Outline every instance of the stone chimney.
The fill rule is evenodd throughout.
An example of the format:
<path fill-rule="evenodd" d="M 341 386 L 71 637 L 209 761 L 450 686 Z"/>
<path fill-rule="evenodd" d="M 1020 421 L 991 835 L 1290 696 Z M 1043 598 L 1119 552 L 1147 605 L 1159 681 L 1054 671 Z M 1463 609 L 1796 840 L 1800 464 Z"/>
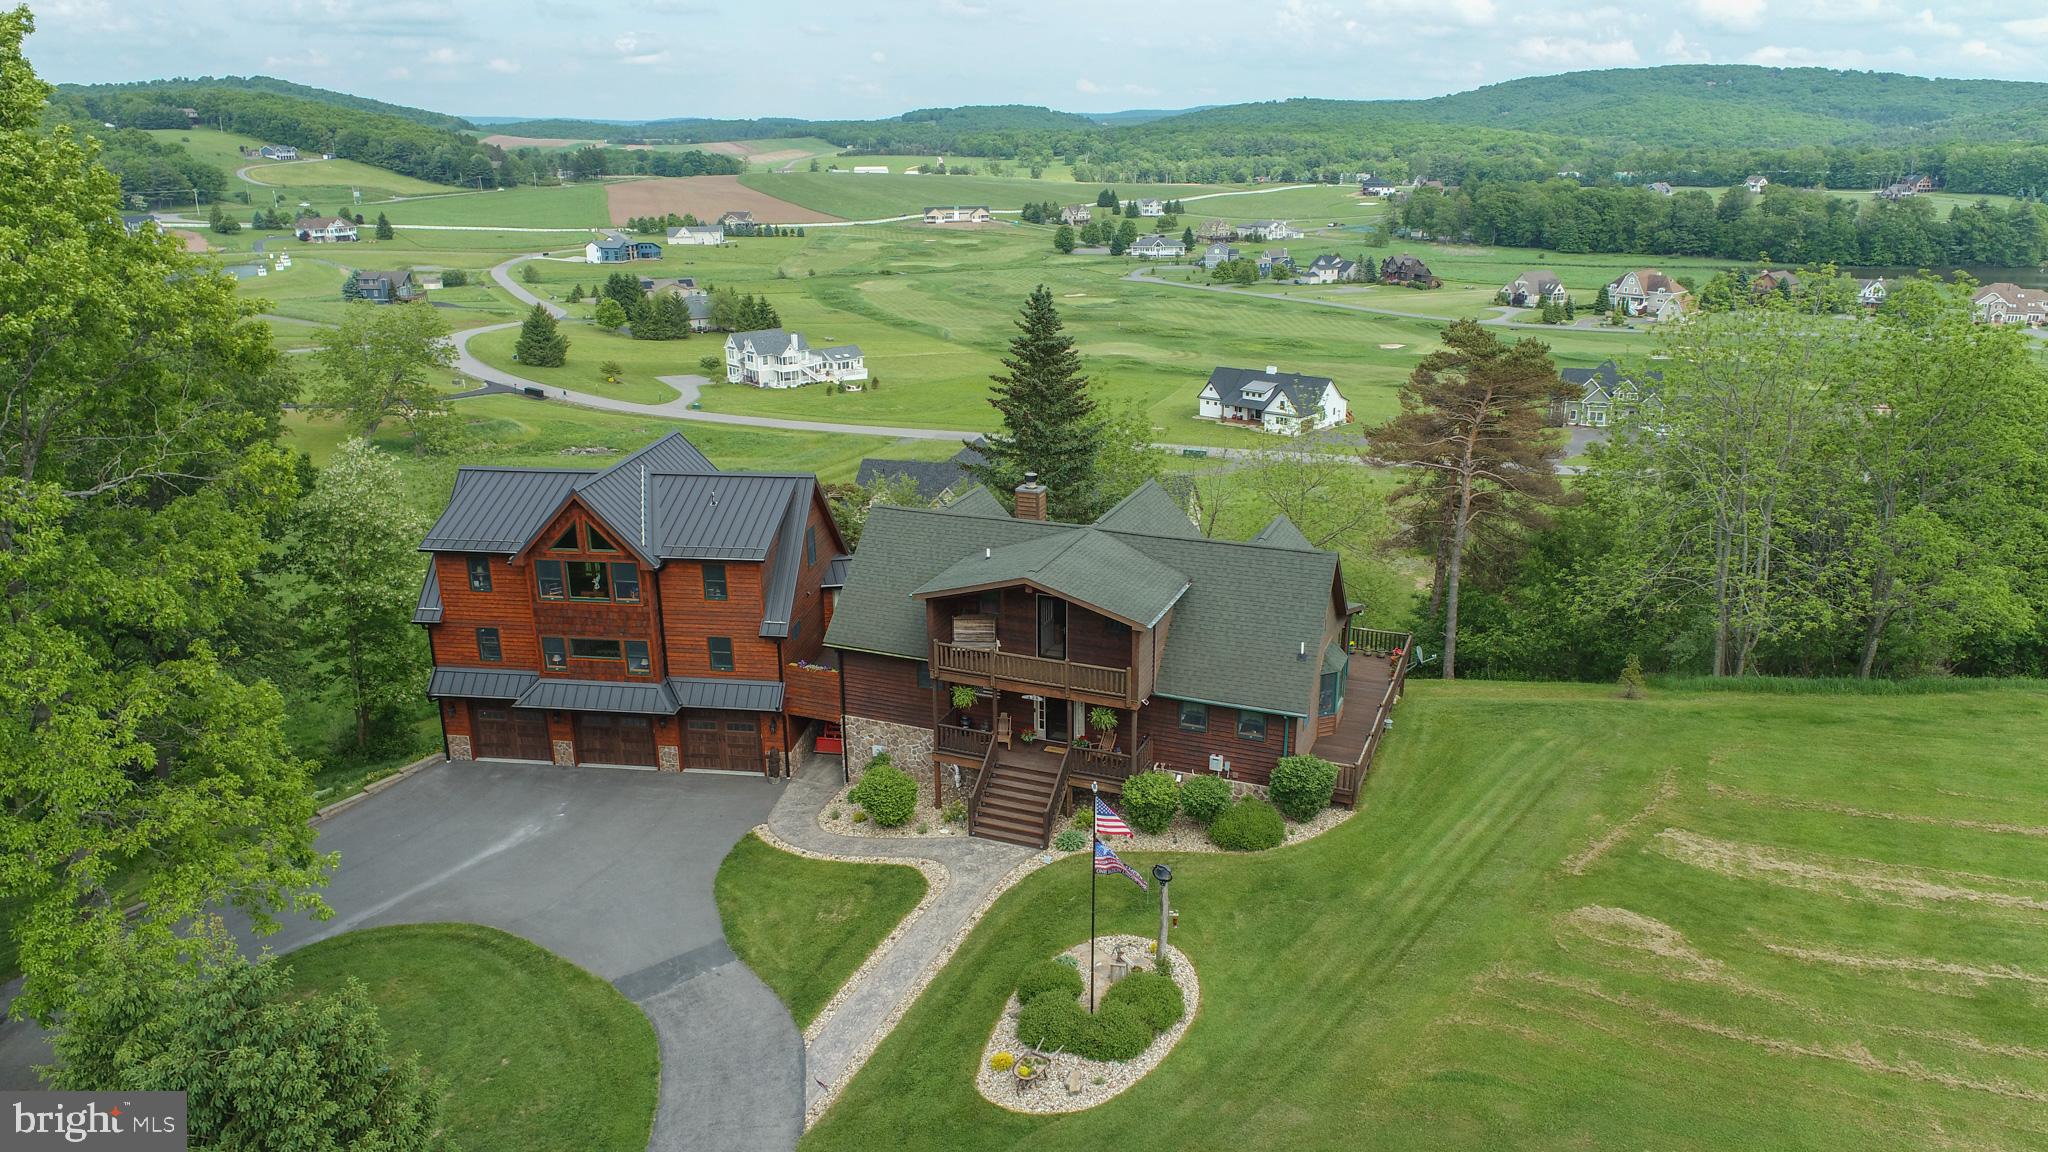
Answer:
<path fill-rule="evenodd" d="M 1043 521 L 1048 520 L 1048 488 L 1037 481 L 1037 473 L 1027 471 L 1024 482 L 1015 489 L 1015 518 Z"/>

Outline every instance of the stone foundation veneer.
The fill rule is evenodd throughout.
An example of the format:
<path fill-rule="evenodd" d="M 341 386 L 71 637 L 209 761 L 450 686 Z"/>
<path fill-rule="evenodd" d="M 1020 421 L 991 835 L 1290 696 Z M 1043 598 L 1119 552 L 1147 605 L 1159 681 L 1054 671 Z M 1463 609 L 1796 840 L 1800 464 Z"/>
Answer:
<path fill-rule="evenodd" d="M 573 767 L 575 763 L 573 742 L 569 740 L 553 740 L 552 745 L 552 757 L 554 765 L 564 767 Z"/>
<path fill-rule="evenodd" d="M 657 747 L 658 764 L 659 770 L 665 772 L 681 772 L 679 749 L 675 746 L 667 745 L 661 745 Z"/>
<path fill-rule="evenodd" d="M 848 715 L 844 719 L 843 734 L 850 776 L 857 780 L 878 744 L 888 753 L 894 765 L 919 780 L 930 780 L 933 734 L 929 727 L 919 727 Z"/>
<path fill-rule="evenodd" d="M 448 756 L 451 761 L 467 761 L 473 759 L 471 737 L 464 735 L 449 735 L 448 740 Z"/>

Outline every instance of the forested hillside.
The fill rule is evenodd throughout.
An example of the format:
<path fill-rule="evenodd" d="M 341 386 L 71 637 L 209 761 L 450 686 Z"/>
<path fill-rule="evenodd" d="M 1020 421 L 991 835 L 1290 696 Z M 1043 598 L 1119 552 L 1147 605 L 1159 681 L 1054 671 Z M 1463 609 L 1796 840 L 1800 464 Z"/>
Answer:
<path fill-rule="evenodd" d="M 200 89 L 235 89 L 281 95 L 409 120 L 431 127 L 468 131 L 475 127 L 461 117 L 301 84 L 269 76 L 254 75 L 245 77 L 235 76 L 163 79 L 112 84 L 58 86 L 58 96 L 137 95 L 147 97 L 152 105 L 169 108 L 174 112 L 179 107 L 192 105 L 186 95 Z M 182 119 L 175 123 L 133 125 L 139 127 L 183 127 Z"/>
<path fill-rule="evenodd" d="M 918 153 L 956 152 L 969 155 L 1014 156 L 1029 150 L 1053 154 L 1077 146 L 1101 126 L 1089 117 L 1035 106 L 1006 105 L 918 109 L 890 119 L 819 121 L 785 118 L 739 119 L 675 118 L 627 124 L 571 119 L 545 119 L 493 125 L 495 131 L 514 136 L 604 140 L 615 144 L 691 143 L 804 136 L 816 136 L 858 151 Z"/>

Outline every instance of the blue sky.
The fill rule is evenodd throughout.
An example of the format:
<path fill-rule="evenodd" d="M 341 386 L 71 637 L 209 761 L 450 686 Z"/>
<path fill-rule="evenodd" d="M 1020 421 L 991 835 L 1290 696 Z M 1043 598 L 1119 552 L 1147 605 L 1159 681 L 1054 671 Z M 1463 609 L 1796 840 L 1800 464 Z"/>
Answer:
<path fill-rule="evenodd" d="M 46 79 L 87 82 L 214 74 L 261 73 L 456 114 L 611 117 L 728 116 L 875 117 L 931 105 L 1035 103 L 1078 112 L 1197 105 L 1292 97 L 1391 98 L 1430 96 L 1521 76 L 1606 67 L 1692 62 L 1810 65 L 1946 76 L 2039 79 L 2048 75 L 2048 9 L 1866 0 L 1699 0 L 1661 5 L 1556 4 L 1527 0 L 1176 0 L 1162 6 L 1065 0 L 868 0 L 644 0 L 622 4 L 558 0 L 265 0 L 249 5 L 187 0 L 42 0 L 28 53 Z"/>

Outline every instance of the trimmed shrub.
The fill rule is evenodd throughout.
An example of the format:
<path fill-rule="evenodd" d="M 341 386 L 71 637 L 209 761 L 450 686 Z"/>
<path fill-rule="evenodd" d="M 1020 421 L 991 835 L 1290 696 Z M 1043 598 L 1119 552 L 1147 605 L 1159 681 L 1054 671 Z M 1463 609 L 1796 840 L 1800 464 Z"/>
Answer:
<path fill-rule="evenodd" d="M 1045 995 L 1024 1004 L 1017 1023 L 1018 1036 L 1024 1043 L 1047 1052 L 1061 1051 L 1090 1059 L 1118 1061 L 1132 1060 L 1148 1047 L 1155 1033 L 1132 1005 L 1105 1001 L 1092 1016 L 1073 998 L 1062 995 Z"/>
<path fill-rule="evenodd" d="M 1020 1002 L 1028 1004 L 1041 996 L 1058 993 L 1077 1000 L 1085 990 L 1083 979 L 1076 968 L 1051 960 L 1043 960 L 1027 966 L 1019 978 L 1017 991 Z"/>
<path fill-rule="evenodd" d="M 1015 1065 L 1015 1058 L 1011 1053 L 999 1051 L 990 1057 L 989 1065 L 992 1070 L 998 1072 L 1008 1071 Z"/>
<path fill-rule="evenodd" d="M 1181 988 L 1168 976 L 1159 972 L 1132 972 L 1112 987 L 1103 999 L 1104 1008 L 1127 1003 L 1154 1032 L 1162 1032 L 1173 1026 L 1185 1013 L 1185 1003 Z"/>
<path fill-rule="evenodd" d="M 1080 851 L 1088 846 L 1089 839 L 1087 833 L 1079 829 L 1069 827 L 1062 829 L 1054 835 L 1051 846 L 1055 850 L 1063 853 Z"/>
<path fill-rule="evenodd" d="M 1331 803 L 1338 772 L 1335 764 L 1315 756 L 1296 755 L 1280 758 L 1273 771 L 1269 783 L 1269 791 L 1272 802 L 1285 815 L 1297 821 L 1310 820 Z"/>
<path fill-rule="evenodd" d="M 1191 819 L 1204 826 L 1211 824 L 1217 816 L 1230 807 L 1233 799 L 1230 784 L 1219 776 L 1190 776 L 1181 786 L 1180 807 Z"/>
<path fill-rule="evenodd" d="M 1146 772 L 1128 777 L 1123 785 L 1122 814 L 1132 828 L 1154 835 L 1165 831 L 1180 806 L 1179 787 L 1170 774 L 1159 772 Z"/>
<path fill-rule="evenodd" d="M 897 827 L 905 824 L 915 815 L 919 791 L 917 783 L 907 774 L 896 768 L 883 757 L 878 757 L 868 765 L 859 783 L 848 793 L 848 798 L 868 814 L 881 827 Z"/>
<path fill-rule="evenodd" d="M 1271 804 L 1253 799 L 1247 799 L 1232 806 L 1214 820 L 1210 828 L 1210 837 L 1217 846 L 1230 851 L 1259 851 L 1275 847 L 1284 841 L 1285 831 L 1280 814 Z"/>

